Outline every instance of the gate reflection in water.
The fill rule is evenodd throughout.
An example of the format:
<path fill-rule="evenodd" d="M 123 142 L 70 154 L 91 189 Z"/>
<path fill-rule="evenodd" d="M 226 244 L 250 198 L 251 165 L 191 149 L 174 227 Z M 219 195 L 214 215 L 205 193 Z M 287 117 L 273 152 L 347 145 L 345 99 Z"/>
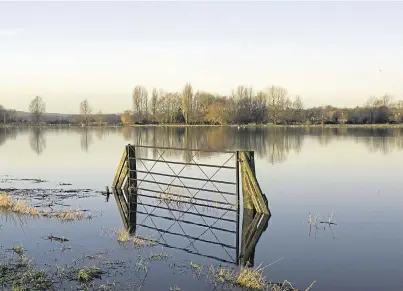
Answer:
<path fill-rule="evenodd" d="M 246 265 L 254 265 L 255 248 L 262 234 L 267 228 L 270 216 L 245 208 L 241 214 L 228 210 L 212 208 L 208 205 L 194 206 L 194 211 L 183 210 L 181 204 L 174 203 L 155 197 L 146 197 L 138 195 L 131 190 L 125 189 L 114 189 L 114 196 L 125 228 L 132 234 L 147 231 L 159 244 L 169 248 L 178 249 L 193 254 L 213 259 L 219 262 Z M 240 228 L 238 214 L 242 216 L 241 244 L 239 238 L 239 232 Z"/>

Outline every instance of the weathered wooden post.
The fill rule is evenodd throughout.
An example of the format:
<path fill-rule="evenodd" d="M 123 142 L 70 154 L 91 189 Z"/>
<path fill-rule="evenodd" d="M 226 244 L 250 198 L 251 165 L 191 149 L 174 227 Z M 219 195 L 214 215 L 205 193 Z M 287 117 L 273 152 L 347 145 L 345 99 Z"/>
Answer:
<path fill-rule="evenodd" d="M 122 219 L 123 224 L 128 231 L 132 234 L 136 232 L 137 206 L 137 196 L 128 194 L 127 190 L 121 189 L 115 189 L 114 187 L 113 192 L 115 199 L 116 204 L 117 202 L 118 209 Z"/>
<path fill-rule="evenodd" d="M 248 186 L 246 164 L 250 161 L 250 167 L 251 169 L 253 174 L 255 174 L 254 153 L 255 152 L 241 152 L 241 164 L 242 182 L 243 204 L 243 208 L 246 209 L 255 210 L 255 208 L 253 204 L 252 196 L 253 194 L 251 190 Z"/>
<path fill-rule="evenodd" d="M 246 208 L 243 213 L 242 234 L 242 244 L 240 256 L 241 262 L 243 266 L 249 265 L 250 267 L 254 267 L 255 249 L 257 244 L 263 232 L 266 230 L 270 216 L 262 213 L 252 213 L 255 212 Z"/>
<path fill-rule="evenodd" d="M 258 182 L 256 178 L 255 169 L 254 156 L 254 152 L 240 152 L 241 171 L 242 177 L 243 201 L 244 209 L 252 210 L 269 215 L 271 214 L 269 210 Z"/>

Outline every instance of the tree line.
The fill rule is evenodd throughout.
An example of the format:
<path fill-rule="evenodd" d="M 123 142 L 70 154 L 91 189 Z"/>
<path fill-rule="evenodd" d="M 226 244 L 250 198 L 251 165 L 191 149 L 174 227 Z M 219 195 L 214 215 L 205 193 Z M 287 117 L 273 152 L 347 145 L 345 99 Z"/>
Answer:
<path fill-rule="evenodd" d="M 162 90 L 153 89 L 150 98 L 146 88 L 142 86 L 135 86 L 132 93 L 133 109 L 123 112 L 121 120 L 123 124 L 142 123 L 177 124 L 216 124 L 220 125 L 233 124 L 247 124 L 251 123 L 262 124 L 268 123 L 289 125 L 296 124 L 363 124 L 386 123 L 398 123 L 403 122 L 403 101 L 393 102 L 393 98 L 389 95 L 369 98 L 365 104 L 352 108 L 339 108 L 330 105 L 317 107 L 305 108 L 301 95 L 291 97 L 285 88 L 278 86 L 272 86 L 264 90 L 256 91 L 250 87 L 239 86 L 227 96 L 209 93 L 204 91 L 195 91 L 189 82 L 183 88 L 182 92 L 166 92 Z"/>
<path fill-rule="evenodd" d="M 393 102 L 393 98 L 389 95 L 369 98 L 365 104 L 351 108 L 339 108 L 331 105 L 307 108 L 305 107 L 301 96 L 290 96 L 285 88 L 278 86 L 272 86 L 264 90 L 256 91 L 250 87 L 239 86 L 227 96 L 201 91 L 195 91 L 191 84 L 187 82 L 181 92 L 169 92 L 162 90 L 153 89 L 150 94 L 144 86 L 139 85 L 134 87 L 131 98 L 132 108 L 118 115 L 106 115 L 101 112 L 94 114 L 93 109 L 87 100 L 83 100 L 78 107 L 78 113 L 70 120 L 65 123 L 98 124 L 111 123 L 115 124 L 120 123 L 125 125 L 136 124 L 214 124 L 218 125 L 237 124 L 248 124 L 252 123 L 261 124 L 267 123 L 288 125 L 299 124 L 370 124 L 403 123 L 403 100 Z M 31 121 L 37 123 L 41 122 L 46 111 L 46 104 L 41 97 L 37 96 L 30 102 L 29 109 L 31 116 Z M 15 121 L 15 110 L 7 110 L 0 105 L 0 121 L 5 123 Z"/>
<path fill-rule="evenodd" d="M 0 123 L 8 123 L 14 121 L 16 118 L 16 110 L 11 109 L 7 109 L 2 105 L 0 103 Z"/>

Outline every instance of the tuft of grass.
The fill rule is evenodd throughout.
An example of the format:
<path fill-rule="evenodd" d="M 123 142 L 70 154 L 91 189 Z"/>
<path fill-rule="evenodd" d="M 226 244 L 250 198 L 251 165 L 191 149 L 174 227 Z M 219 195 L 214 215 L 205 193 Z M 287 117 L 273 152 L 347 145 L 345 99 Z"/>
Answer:
<path fill-rule="evenodd" d="M 122 244 L 133 243 L 133 245 L 137 247 L 152 246 L 156 245 L 156 243 L 154 240 L 141 237 L 137 235 L 131 235 L 129 231 L 126 229 L 115 230 L 116 233 L 118 242 Z"/>
<path fill-rule="evenodd" d="M 79 210 L 71 210 L 71 209 L 67 211 L 59 211 L 55 213 L 54 212 L 54 217 L 58 218 L 59 220 L 68 221 L 82 220 L 86 218 L 86 217 L 83 211 Z"/>
<path fill-rule="evenodd" d="M 12 208 L 12 211 L 16 213 L 34 216 L 38 216 L 40 213 L 41 212 L 37 209 L 29 206 L 27 202 L 23 200 L 18 200 L 14 205 Z"/>
<path fill-rule="evenodd" d="M 263 270 L 264 269 L 259 266 L 257 267 L 252 268 L 246 267 L 242 268 L 236 278 L 236 283 L 242 287 L 249 289 L 263 290 L 267 285 L 266 279 L 263 275 Z"/>
<path fill-rule="evenodd" d="M 212 276 L 215 283 L 222 284 L 233 284 L 235 280 L 235 271 L 231 269 L 219 266 L 219 267 L 210 266 L 210 267 L 209 271 Z"/>
<path fill-rule="evenodd" d="M 21 245 L 18 245 L 11 249 L 18 255 L 21 256 L 23 256 L 24 252 L 24 246 L 20 244 Z"/>
<path fill-rule="evenodd" d="M 190 265 L 191 267 L 199 277 L 201 273 L 203 270 L 203 266 L 201 265 L 197 265 L 199 264 L 193 263 L 191 260 Z"/>
<path fill-rule="evenodd" d="M 7 208 L 12 208 L 13 204 L 13 200 L 12 200 L 11 196 L 6 193 L 2 193 L 0 196 L 0 207 Z"/>
<path fill-rule="evenodd" d="M 127 243 L 131 238 L 129 231 L 128 231 L 125 229 L 121 229 L 116 232 L 117 236 L 117 238 L 118 242 L 123 243 Z"/>
<path fill-rule="evenodd" d="M 318 225 L 319 220 L 320 222 L 320 216 L 317 212 L 313 217 L 309 212 L 308 222 L 310 226 L 314 226 L 317 227 Z"/>
<path fill-rule="evenodd" d="M 151 253 L 148 258 L 148 260 L 153 261 L 162 260 L 166 260 L 170 257 L 168 253 L 160 252 L 162 253 Z"/>
<path fill-rule="evenodd" d="M 100 279 L 103 273 L 99 268 L 95 267 L 86 267 L 81 269 L 80 270 L 79 268 L 77 277 L 79 282 L 84 283 L 88 283 L 96 279 Z"/>

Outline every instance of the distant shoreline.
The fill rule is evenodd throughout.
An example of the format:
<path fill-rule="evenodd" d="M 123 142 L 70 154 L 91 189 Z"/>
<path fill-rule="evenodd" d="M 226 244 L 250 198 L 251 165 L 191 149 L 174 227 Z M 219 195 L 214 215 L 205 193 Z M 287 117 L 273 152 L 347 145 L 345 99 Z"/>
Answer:
<path fill-rule="evenodd" d="M 326 124 L 322 125 L 320 124 L 306 125 L 302 124 L 294 125 L 286 125 L 264 124 L 251 124 L 239 125 L 235 124 L 227 125 L 219 125 L 197 124 L 192 125 L 180 124 L 143 124 L 121 125 L 92 125 L 84 126 L 72 124 L 43 124 L 39 125 L 29 124 L 0 124 L 0 128 L 68 128 L 114 128 L 157 127 L 170 127 L 174 128 L 199 127 L 223 127 L 234 128 L 232 127 L 241 128 L 265 128 L 263 127 L 272 128 L 403 128 L 403 124 Z"/>

